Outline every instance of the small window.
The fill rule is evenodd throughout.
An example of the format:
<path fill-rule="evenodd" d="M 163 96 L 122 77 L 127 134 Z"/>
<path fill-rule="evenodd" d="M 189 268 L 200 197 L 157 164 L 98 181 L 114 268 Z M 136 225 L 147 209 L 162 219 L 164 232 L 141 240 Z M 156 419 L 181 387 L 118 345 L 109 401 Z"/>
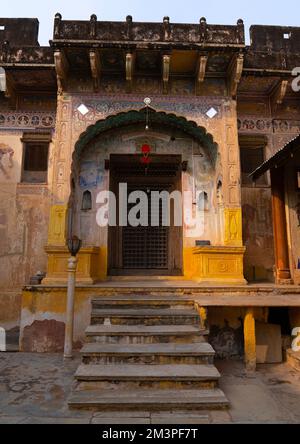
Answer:
<path fill-rule="evenodd" d="M 241 162 L 242 184 L 245 185 L 252 185 L 253 182 L 251 177 L 248 176 L 265 161 L 264 155 L 264 147 L 249 147 L 241 146 Z M 267 176 L 263 175 L 256 181 L 256 185 L 266 185 L 266 177 Z"/>
<path fill-rule="evenodd" d="M 217 202 L 218 206 L 223 206 L 224 202 L 223 201 L 223 188 L 222 181 L 219 180 L 217 186 L 217 190 L 216 194 Z"/>
<path fill-rule="evenodd" d="M 209 211 L 209 207 L 208 194 L 206 192 L 202 192 L 199 194 L 198 203 L 198 211 Z"/>
<path fill-rule="evenodd" d="M 47 183 L 48 159 L 49 143 L 41 142 L 26 142 L 24 145 L 24 158 L 23 169 L 22 182 L 29 183 Z"/>
<path fill-rule="evenodd" d="M 291 37 L 291 33 L 284 33 L 284 38 L 285 40 L 289 40 Z"/>
<path fill-rule="evenodd" d="M 92 197 L 91 192 L 87 190 L 83 193 L 82 204 L 82 211 L 88 211 L 92 209 Z"/>
<path fill-rule="evenodd" d="M 4 25 L 0 25 L 0 31 L 4 31 L 5 30 L 5 26 Z"/>

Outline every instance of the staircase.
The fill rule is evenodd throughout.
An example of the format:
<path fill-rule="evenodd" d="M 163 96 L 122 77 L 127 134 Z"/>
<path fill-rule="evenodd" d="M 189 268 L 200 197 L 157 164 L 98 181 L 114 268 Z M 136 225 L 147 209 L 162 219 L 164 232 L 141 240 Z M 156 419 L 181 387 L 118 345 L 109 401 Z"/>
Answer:
<path fill-rule="evenodd" d="M 176 297 L 142 296 L 137 295 L 94 298 L 92 302 L 91 324 L 86 331 L 87 342 L 81 350 L 82 362 L 75 374 L 76 386 L 68 401 L 70 408 L 90 409 L 99 412 L 174 412 L 197 412 L 206 410 L 223 409 L 228 408 L 228 401 L 218 386 L 220 375 L 213 363 L 214 357 L 214 350 L 206 340 L 207 333 L 199 316 L 199 311 L 193 300 Z"/>

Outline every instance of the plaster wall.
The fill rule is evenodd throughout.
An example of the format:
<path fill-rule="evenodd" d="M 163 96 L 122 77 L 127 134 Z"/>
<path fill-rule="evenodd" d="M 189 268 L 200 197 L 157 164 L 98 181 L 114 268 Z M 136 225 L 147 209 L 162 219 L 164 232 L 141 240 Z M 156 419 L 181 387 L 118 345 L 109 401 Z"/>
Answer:
<path fill-rule="evenodd" d="M 300 188 L 298 188 L 297 175 L 297 171 L 300 170 L 300 153 L 298 151 L 285 167 L 286 209 L 289 224 L 288 229 L 288 237 L 290 257 L 290 263 L 292 275 L 297 278 L 297 279 L 300 284 L 300 271 L 298 271 L 300 258 Z M 295 276 L 296 272 L 298 276 Z"/>

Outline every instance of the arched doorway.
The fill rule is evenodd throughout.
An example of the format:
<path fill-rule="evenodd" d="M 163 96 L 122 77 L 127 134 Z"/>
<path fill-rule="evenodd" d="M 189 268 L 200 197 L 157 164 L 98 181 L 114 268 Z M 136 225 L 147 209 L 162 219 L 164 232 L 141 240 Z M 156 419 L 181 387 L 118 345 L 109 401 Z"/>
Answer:
<path fill-rule="evenodd" d="M 217 188 L 216 175 L 217 146 L 210 134 L 196 123 L 174 115 L 155 111 L 150 108 L 144 108 L 139 111 L 131 111 L 108 117 L 87 128 L 76 144 L 73 158 L 71 180 L 73 185 L 69 206 L 69 231 L 80 236 L 85 247 L 97 247 L 106 252 L 105 272 L 112 275 L 133 274 L 185 275 L 184 250 L 196 245 L 196 241 L 204 241 L 216 244 L 218 226 L 214 213 Z M 163 226 L 161 209 L 158 216 L 159 226 L 121 226 L 118 218 L 116 226 L 101 227 L 97 226 L 97 213 L 99 209 L 97 197 L 101 191 L 112 191 L 117 197 L 117 211 L 119 211 L 118 191 L 121 183 L 127 184 L 127 194 L 142 190 L 146 195 L 155 192 L 191 192 L 193 211 L 202 211 L 205 216 L 205 228 L 203 233 L 188 235 L 186 225 L 176 226 L 174 222 L 174 204 L 171 200 L 170 226 Z M 197 194 L 205 196 L 205 204 L 202 210 Z M 151 202 L 148 206 L 148 215 L 152 211 Z M 144 152 L 143 147 L 148 147 L 149 152 Z M 127 216 L 131 208 L 130 204 L 127 208 Z"/>

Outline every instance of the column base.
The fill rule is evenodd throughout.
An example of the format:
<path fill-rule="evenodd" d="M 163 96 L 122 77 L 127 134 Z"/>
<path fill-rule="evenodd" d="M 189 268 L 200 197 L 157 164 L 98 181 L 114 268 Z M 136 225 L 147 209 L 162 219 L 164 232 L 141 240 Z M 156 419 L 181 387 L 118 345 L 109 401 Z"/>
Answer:
<path fill-rule="evenodd" d="M 189 252 L 185 252 L 185 269 L 187 272 L 187 276 L 200 284 L 209 285 L 243 286 L 248 284 L 243 275 L 243 259 L 246 247 L 212 246 L 207 247 L 201 247 L 191 248 Z"/>
<path fill-rule="evenodd" d="M 68 276 L 68 259 L 70 255 L 67 247 L 57 246 L 48 246 L 45 247 L 45 251 L 47 252 L 48 258 L 47 274 L 42 283 L 44 285 L 63 285 L 67 284 Z M 87 247 L 81 249 L 78 255 L 78 263 L 76 275 L 76 283 L 79 284 L 91 285 L 100 280 L 101 273 L 100 252 L 100 247 Z"/>

